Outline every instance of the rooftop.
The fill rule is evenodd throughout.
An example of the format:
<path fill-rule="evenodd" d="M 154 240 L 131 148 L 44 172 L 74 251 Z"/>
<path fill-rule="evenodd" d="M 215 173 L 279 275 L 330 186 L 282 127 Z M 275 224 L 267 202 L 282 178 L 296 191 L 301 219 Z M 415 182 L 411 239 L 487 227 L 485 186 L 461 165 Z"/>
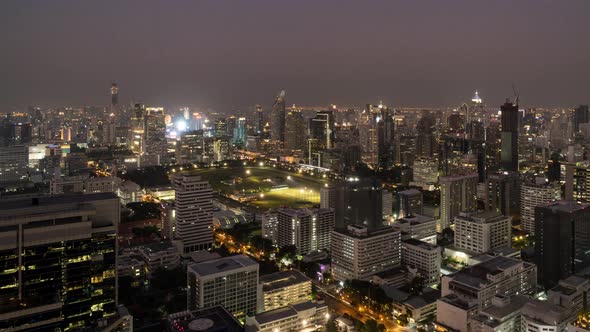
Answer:
<path fill-rule="evenodd" d="M 558 212 L 572 213 L 575 212 L 584 210 L 590 207 L 590 204 L 585 204 L 579 203 L 572 201 L 561 200 L 544 205 L 541 205 L 541 207 L 551 209 L 553 213 Z"/>
<path fill-rule="evenodd" d="M 215 306 L 190 312 L 186 311 L 169 315 L 166 321 L 166 329 L 171 332 L 217 332 L 221 331 L 230 332 L 241 332 L 245 330 L 236 319 L 221 306 Z"/>
<path fill-rule="evenodd" d="M 417 225 L 428 222 L 432 222 L 435 220 L 431 217 L 425 216 L 423 215 L 415 214 L 413 215 L 409 215 L 399 219 L 393 224 L 404 224 L 408 223 L 413 226 L 413 225 Z"/>
<path fill-rule="evenodd" d="M 412 188 L 413 189 L 409 189 L 398 192 L 398 195 L 406 195 L 410 196 L 411 195 L 419 195 L 423 194 L 419 190 Z"/>
<path fill-rule="evenodd" d="M 419 247 L 426 250 L 433 250 L 440 247 L 417 239 L 410 238 L 402 241 L 402 245 L 404 244 L 408 244 L 414 246 Z"/>
<path fill-rule="evenodd" d="M 35 207 L 52 206 L 63 204 L 85 203 L 100 200 L 115 199 L 119 199 L 113 192 L 106 192 L 104 193 L 96 193 L 81 195 L 68 195 L 46 196 L 41 196 L 33 198 L 21 199 L 12 199 L 0 200 L 0 217 L 10 215 L 25 215 L 30 212 L 24 209 Z M 17 212 L 13 210 L 20 210 Z"/>
<path fill-rule="evenodd" d="M 505 220 L 510 218 L 503 215 L 499 212 L 490 210 L 491 211 L 480 211 L 473 213 L 466 212 L 462 212 L 455 218 L 458 219 L 463 220 L 480 223 L 492 223 Z"/>
<path fill-rule="evenodd" d="M 504 318 L 516 312 L 520 311 L 525 304 L 531 299 L 525 296 L 520 295 L 516 295 L 509 298 L 504 304 L 500 305 L 494 305 L 482 310 L 480 317 L 477 318 L 477 320 L 481 321 L 490 326 L 496 326 L 504 320 Z"/>
<path fill-rule="evenodd" d="M 215 274 L 225 272 L 229 272 L 233 270 L 240 269 L 246 267 L 251 267 L 255 266 L 258 267 L 258 263 L 248 257 L 244 255 L 234 255 L 236 256 L 231 256 L 203 262 L 198 263 L 194 263 L 188 266 L 188 269 L 200 276 L 214 275 Z"/>
<path fill-rule="evenodd" d="M 311 282 L 311 280 L 300 272 L 296 270 L 289 270 L 287 271 L 282 271 L 266 275 L 259 278 L 259 283 L 263 285 L 263 291 L 268 292 L 272 291 L 293 285 L 307 282 Z"/>
<path fill-rule="evenodd" d="M 307 301 L 303 301 L 288 306 L 269 311 L 264 312 L 257 314 L 254 318 L 260 325 L 279 320 L 284 319 L 288 317 L 296 316 L 300 311 L 307 310 L 313 308 L 321 308 L 326 306 L 323 302 Z"/>
<path fill-rule="evenodd" d="M 520 266 L 528 267 L 534 265 L 517 259 L 500 256 L 496 256 L 481 263 L 471 266 L 453 274 L 450 277 L 455 281 L 476 288 L 480 288 L 484 285 L 490 284 L 491 282 L 488 278 L 488 276 L 493 276 L 501 273 L 508 269 Z"/>

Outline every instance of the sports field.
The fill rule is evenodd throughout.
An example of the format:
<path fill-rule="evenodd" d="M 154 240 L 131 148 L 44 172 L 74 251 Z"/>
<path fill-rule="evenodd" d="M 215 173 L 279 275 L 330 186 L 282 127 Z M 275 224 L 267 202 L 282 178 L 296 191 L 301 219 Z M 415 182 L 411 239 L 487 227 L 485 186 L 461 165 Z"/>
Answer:
<path fill-rule="evenodd" d="M 284 206 L 295 207 L 299 208 L 304 207 L 310 207 L 320 203 L 320 196 L 319 192 L 320 188 L 328 183 L 328 181 L 304 175 L 294 173 L 269 167 L 264 167 L 250 166 L 252 167 L 234 168 L 215 168 L 203 169 L 195 171 L 210 182 L 214 190 L 229 195 L 256 196 L 255 200 L 248 203 L 254 206 L 265 208 L 276 208 Z"/>

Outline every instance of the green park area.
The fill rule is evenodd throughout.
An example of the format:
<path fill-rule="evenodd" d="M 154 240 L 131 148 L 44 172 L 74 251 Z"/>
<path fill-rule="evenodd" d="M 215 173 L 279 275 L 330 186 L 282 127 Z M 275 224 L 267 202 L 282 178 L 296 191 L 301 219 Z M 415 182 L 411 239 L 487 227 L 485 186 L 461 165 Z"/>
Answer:
<path fill-rule="evenodd" d="M 329 182 L 318 178 L 286 171 L 270 167 L 241 167 L 239 168 L 216 168 L 200 169 L 195 172 L 210 182 L 214 190 L 230 197 L 243 199 L 247 204 L 263 208 L 275 208 L 283 206 L 298 207 L 310 207 L 320 203 L 320 188 Z"/>

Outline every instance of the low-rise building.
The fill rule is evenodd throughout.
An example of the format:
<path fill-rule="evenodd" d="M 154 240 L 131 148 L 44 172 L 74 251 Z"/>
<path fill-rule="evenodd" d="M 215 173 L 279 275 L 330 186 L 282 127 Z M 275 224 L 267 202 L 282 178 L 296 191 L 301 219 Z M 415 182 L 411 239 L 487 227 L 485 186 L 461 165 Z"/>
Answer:
<path fill-rule="evenodd" d="M 567 328 L 568 322 L 567 320 L 568 316 L 567 309 L 558 305 L 553 304 L 548 301 L 543 301 L 532 299 L 521 309 L 521 331 L 563 332 Z"/>
<path fill-rule="evenodd" d="M 430 288 L 424 288 L 423 292 L 418 295 L 407 294 L 405 298 L 399 298 L 393 301 L 393 316 L 398 317 L 404 315 L 407 317 L 409 322 L 418 324 L 436 316 L 436 304 L 441 295 L 440 291 Z"/>
<path fill-rule="evenodd" d="M 481 310 L 479 314 L 472 318 L 471 323 L 471 332 L 501 332 L 520 331 L 521 323 L 521 310 L 528 302 L 531 298 L 521 295 L 517 295 L 510 297 L 498 295 L 492 299 L 492 304 L 485 309 Z"/>
<path fill-rule="evenodd" d="M 287 306 L 290 304 L 312 299 L 311 298 L 312 283 L 311 280 L 297 270 L 290 270 L 286 271 L 282 271 L 260 277 L 259 284 L 260 289 L 258 294 L 262 297 L 259 301 L 259 312 L 268 311 Z"/>
<path fill-rule="evenodd" d="M 199 332 L 210 331 L 239 332 L 243 332 L 244 329 L 238 320 L 227 311 L 223 306 L 219 305 L 192 311 L 184 311 L 172 314 L 165 319 L 166 332 Z"/>
<path fill-rule="evenodd" d="M 327 305 L 322 302 L 308 301 L 304 301 L 284 307 L 260 313 L 254 316 L 247 317 L 245 327 L 246 332 L 254 332 L 258 331 L 263 332 L 290 331 L 310 331 L 321 330 L 330 318 Z"/>
<path fill-rule="evenodd" d="M 487 252 L 504 247 L 510 247 L 511 243 L 511 218 L 503 215 L 500 212 L 490 211 L 485 212 L 469 213 L 460 213 L 455 219 L 455 247 L 475 253 L 482 253 Z"/>

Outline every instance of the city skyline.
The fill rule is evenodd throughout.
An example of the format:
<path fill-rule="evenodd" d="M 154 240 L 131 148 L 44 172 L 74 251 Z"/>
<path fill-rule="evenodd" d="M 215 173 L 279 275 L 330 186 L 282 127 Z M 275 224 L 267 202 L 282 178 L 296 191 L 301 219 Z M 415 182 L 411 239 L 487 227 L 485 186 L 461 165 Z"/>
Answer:
<path fill-rule="evenodd" d="M 5 3 L 0 19 L 4 51 L 0 58 L 4 65 L 0 105 L 7 110 L 29 106 L 108 105 L 110 81 L 118 82 L 120 89 L 120 104 L 128 103 L 132 100 L 173 107 L 186 105 L 226 112 L 245 109 L 256 104 L 270 105 L 281 88 L 288 91 L 287 104 L 326 105 L 332 103 L 354 105 L 380 100 L 397 107 L 456 107 L 478 89 L 487 105 L 498 105 L 513 94 L 512 85 L 518 86 L 523 106 L 570 107 L 586 102 L 587 94 L 584 79 L 590 72 L 590 47 L 581 41 L 588 39 L 590 33 L 581 23 L 590 8 L 588 1 L 569 1 L 566 6 L 554 1 L 498 1 L 491 4 L 461 0 L 443 2 L 427 1 L 416 3 L 375 1 L 361 6 L 348 2 L 299 2 L 278 7 L 267 1 L 217 3 L 209 1 L 195 3 L 179 2 L 174 7 L 151 1 L 121 3 L 105 1 L 93 4 L 82 4 L 70 1 L 31 4 L 23 1 Z"/>

